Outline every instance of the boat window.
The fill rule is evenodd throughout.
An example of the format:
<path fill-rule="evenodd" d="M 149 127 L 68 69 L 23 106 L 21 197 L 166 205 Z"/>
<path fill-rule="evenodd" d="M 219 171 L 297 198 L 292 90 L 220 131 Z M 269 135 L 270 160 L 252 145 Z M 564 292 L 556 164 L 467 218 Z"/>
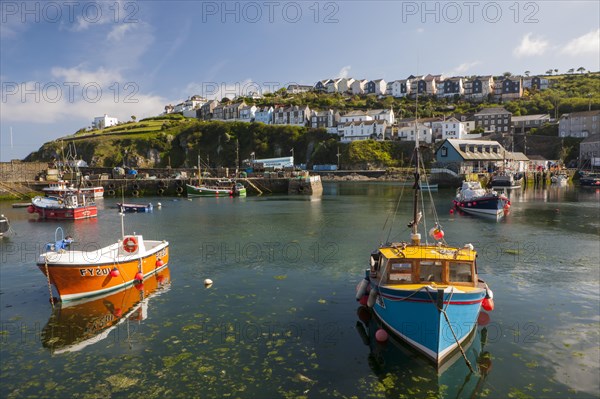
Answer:
<path fill-rule="evenodd" d="M 402 262 L 398 260 L 390 260 L 389 268 L 390 266 L 389 279 L 390 281 L 401 282 L 412 282 L 412 263 Z"/>
<path fill-rule="evenodd" d="M 454 262 L 450 262 L 450 282 L 472 282 L 472 274 L 471 263 Z"/>
<path fill-rule="evenodd" d="M 420 281 L 429 281 L 434 282 L 432 281 L 441 282 L 442 280 L 442 261 L 420 261 Z"/>

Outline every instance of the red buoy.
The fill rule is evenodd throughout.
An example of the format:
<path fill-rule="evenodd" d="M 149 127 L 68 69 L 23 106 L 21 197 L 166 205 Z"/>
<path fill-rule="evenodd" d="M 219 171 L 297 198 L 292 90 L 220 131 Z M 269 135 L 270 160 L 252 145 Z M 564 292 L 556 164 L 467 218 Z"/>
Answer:
<path fill-rule="evenodd" d="M 387 341 L 389 337 L 388 338 L 388 333 L 383 329 L 378 329 L 376 332 L 375 337 L 378 342 L 382 343 Z"/>
<path fill-rule="evenodd" d="M 450 209 L 450 214 L 453 214 L 454 213 L 454 209 Z"/>
<path fill-rule="evenodd" d="M 494 304 L 493 299 L 489 298 L 484 298 L 482 302 L 482 307 L 487 311 L 493 311 L 494 307 Z"/>
<path fill-rule="evenodd" d="M 134 280 L 141 281 L 143 280 L 143 274 L 140 272 L 139 272 L 135 274 Z"/>
<path fill-rule="evenodd" d="M 144 284 L 141 282 L 137 283 L 139 284 L 135 284 L 135 288 L 139 291 L 143 291 L 144 287 Z"/>
<path fill-rule="evenodd" d="M 33 206 L 33 205 L 29 205 L 27 208 L 27 212 L 31 214 L 32 212 L 33 214 L 35 210 Z"/>
<path fill-rule="evenodd" d="M 161 267 L 165 264 L 164 263 L 160 258 L 158 259 L 157 259 L 155 264 L 157 268 L 160 267 Z"/>
<path fill-rule="evenodd" d="M 119 270 L 116 267 L 112 269 L 110 273 L 111 277 L 118 277 L 120 274 Z"/>

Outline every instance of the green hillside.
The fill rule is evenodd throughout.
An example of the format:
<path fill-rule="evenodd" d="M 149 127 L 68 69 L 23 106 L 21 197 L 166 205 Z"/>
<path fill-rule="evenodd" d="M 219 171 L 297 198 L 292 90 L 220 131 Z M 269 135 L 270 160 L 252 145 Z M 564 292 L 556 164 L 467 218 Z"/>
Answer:
<path fill-rule="evenodd" d="M 62 158 L 69 143 L 75 144 L 78 155 L 92 166 L 112 167 L 126 164 L 133 167 L 190 167 L 196 165 L 199 156 L 213 167 L 231 167 L 236 165 L 236 149 L 239 149 L 239 160 L 249 159 L 254 151 L 256 159 L 291 155 L 293 148 L 296 163 L 319 164 L 336 164 L 339 158 L 341 166 L 347 168 L 383 168 L 404 166 L 410 159 L 411 143 L 366 141 L 342 144 L 337 141 L 337 137 L 319 129 L 289 126 L 275 126 L 258 123 L 224 122 L 207 122 L 184 117 L 178 114 L 170 114 L 121 124 L 101 130 L 80 130 L 74 134 L 46 143 L 39 150 L 27 156 L 26 161 L 49 161 Z M 568 112 L 600 108 L 600 72 L 547 77 L 552 80 L 552 88 L 542 91 L 526 91 L 522 99 L 502 104 L 488 103 L 472 103 L 459 99 L 438 99 L 423 97 L 419 99 L 419 116 L 450 116 L 456 113 L 472 113 L 484 107 L 502 105 L 515 115 L 548 113 L 553 116 Z M 373 95 L 361 96 L 309 93 L 291 95 L 282 89 L 257 101 L 247 98 L 246 103 L 260 105 L 308 105 L 312 109 L 336 108 L 343 112 L 353 109 L 394 108 L 397 118 L 414 116 L 415 112 L 415 101 L 410 99 L 377 98 Z M 565 143 L 557 137 L 558 133 L 554 125 L 533 131 L 527 143 L 527 154 L 538 154 L 550 159 L 572 160 L 577 156 L 578 143 Z M 524 151 L 525 144 L 522 138 L 514 144 L 516 150 Z M 425 159 L 431 159 L 432 150 Z"/>

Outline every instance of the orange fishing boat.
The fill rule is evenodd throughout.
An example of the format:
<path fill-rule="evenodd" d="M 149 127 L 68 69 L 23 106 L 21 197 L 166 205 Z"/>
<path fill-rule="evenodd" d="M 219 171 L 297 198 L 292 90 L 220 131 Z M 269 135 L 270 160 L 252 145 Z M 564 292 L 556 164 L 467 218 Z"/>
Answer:
<path fill-rule="evenodd" d="M 104 294 L 140 282 L 166 267 L 169 261 L 169 243 L 165 241 L 145 240 L 142 235 L 126 235 L 122 233 L 122 237 L 115 243 L 99 249 L 88 251 L 71 250 L 72 238 L 65 238 L 60 226 L 55 233 L 55 242 L 47 244 L 44 252 L 38 258 L 37 265 L 57 291 L 62 301 L 67 301 Z M 59 240 L 58 234 L 62 234 Z"/>
<path fill-rule="evenodd" d="M 107 337 L 114 332 L 115 336 L 119 335 L 121 331 L 115 331 L 122 322 L 140 322 L 147 317 L 150 298 L 157 296 L 167 291 L 170 287 L 170 269 L 166 267 L 142 283 L 97 297 L 62 303 L 56 307 L 41 334 L 43 346 L 51 350 L 55 354 L 78 351 Z"/>

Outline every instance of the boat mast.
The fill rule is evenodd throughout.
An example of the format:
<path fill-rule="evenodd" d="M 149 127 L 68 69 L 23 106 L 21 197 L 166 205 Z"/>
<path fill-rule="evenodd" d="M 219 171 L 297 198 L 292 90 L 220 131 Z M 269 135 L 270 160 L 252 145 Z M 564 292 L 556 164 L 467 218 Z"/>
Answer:
<path fill-rule="evenodd" d="M 411 240 L 414 245 L 420 245 L 420 236 L 418 233 L 418 225 L 420 217 L 419 214 L 419 194 L 420 188 L 419 181 L 420 183 L 419 164 L 420 160 L 418 146 L 419 148 L 418 116 L 418 96 L 419 88 L 417 83 L 416 103 L 415 114 L 415 146 L 414 150 L 415 168 L 414 176 L 415 178 L 414 188 L 413 211 L 413 216 Z"/>

